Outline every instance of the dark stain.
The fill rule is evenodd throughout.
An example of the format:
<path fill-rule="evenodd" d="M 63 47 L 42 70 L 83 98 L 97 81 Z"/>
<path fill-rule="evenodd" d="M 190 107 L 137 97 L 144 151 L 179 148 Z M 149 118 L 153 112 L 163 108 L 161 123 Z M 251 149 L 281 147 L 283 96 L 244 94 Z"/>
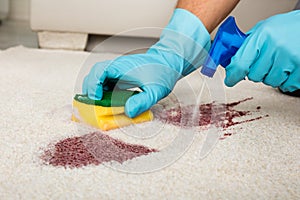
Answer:
<path fill-rule="evenodd" d="M 261 106 L 257 106 L 255 111 L 249 111 L 237 110 L 235 107 L 242 103 L 254 99 L 252 98 L 248 98 L 235 102 L 224 104 L 209 103 L 205 104 L 201 104 L 198 109 L 199 115 L 198 120 L 192 123 L 192 114 L 195 110 L 195 105 L 185 106 L 181 106 L 176 107 L 160 112 L 155 112 L 155 118 L 165 122 L 171 124 L 178 126 L 199 126 L 203 128 L 207 128 L 213 124 L 217 127 L 222 128 L 225 132 L 229 128 L 236 125 L 245 123 L 261 119 L 264 117 L 268 117 L 268 115 L 256 117 L 244 120 L 239 120 L 239 118 L 247 116 L 251 116 L 254 112 L 258 112 L 261 108 Z M 227 137 L 233 135 L 233 133 L 225 133 L 223 137 Z"/>
<path fill-rule="evenodd" d="M 67 168 L 76 168 L 91 165 L 98 165 L 105 162 L 115 161 L 121 163 L 134 158 L 151 153 L 158 152 L 158 150 L 149 148 L 141 145 L 129 144 L 111 137 L 100 132 L 94 132 L 78 137 L 73 137 L 64 139 L 48 147 L 41 156 L 41 158 L 45 164 L 56 166 L 61 166 Z M 192 113 L 196 106 L 180 106 L 169 109 L 153 110 L 156 119 L 160 120 L 160 121 L 178 126 L 199 126 L 207 130 L 212 123 L 224 130 L 224 135 L 219 139 L 222 140 L 236 133 L 227 131 L 227 129 L 238 124 L 254 121 L 269 116 L 266 115 L 238 121 L 237 119 L 245 116 L 249 116 L 254 112 L 259 112 L 262 106 L 257 106 L 255 111 L 248 111 L 238 110 L 234 107 L 242 103 L 254 99 L 252 98 L 246 98 L 246 99 L 239 101 L 226 104 L 218 104 L 214 103 L 203 104 L 199 106 L 199 117 L 195 123 L 191 123 Z"/>
<path fill-rule="evenodd" d="M 49 145 L 48 149 L 41 155 L 41 158 L 45 164 L 56 166 L 62 166 L 66 168 L 76 168 L 85 166 L 90 165 L 98 165 L 104 162 L 108 162 L 115 161 L 121 163 L 139 156 L 146 155 L 153 152 L 157 152 L 157 150 L 148 148 L 144 146 L 140 145 L 129 144 L 119 140 L 113 138 L 109 136 L 99 132 L 95 132 L 84 135 L 80 137 L 73 137 L 64 139 L 58 142 L 54 145 Z"/>

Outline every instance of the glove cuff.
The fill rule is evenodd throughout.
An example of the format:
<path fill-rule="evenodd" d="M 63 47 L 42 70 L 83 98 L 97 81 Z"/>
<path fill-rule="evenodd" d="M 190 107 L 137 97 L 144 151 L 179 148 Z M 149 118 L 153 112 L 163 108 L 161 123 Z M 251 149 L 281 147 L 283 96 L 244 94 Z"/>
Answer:
<path fill-rule="evenodd" d="M 165 28 L 179 33 L 186 36 L 187 37 L 189 37 L 198 43 L 198 44 L 203 46 L 210 41 L 210 35 L 200 19 L 188 10 L 178 8 L 174 10 L 173 15 L 170 20 L 168 25 Z"/>
<path fill-rule="evenodd" d="M 210 35 L 203 24 L 200 19 L 190 12 L 184 9 L 176 8 L 169 23 L 162 32 L 160 39 L 155 45 L 150 48 L 148 52 L 159 51 L 159 53 L 163 55 L 168 62 L 172 62 L 170 61 L 173 60 L 177 62 L 177 64 L 174 63 L 177 71 L 178 71 L 184 75 L 186 75 L 202 65 L 210 47 Z M 178 63 L 179 57 L 182 61 L 180 66 Z M 173 54 L 173 58 L 174 59 L 170 58 Z"/>

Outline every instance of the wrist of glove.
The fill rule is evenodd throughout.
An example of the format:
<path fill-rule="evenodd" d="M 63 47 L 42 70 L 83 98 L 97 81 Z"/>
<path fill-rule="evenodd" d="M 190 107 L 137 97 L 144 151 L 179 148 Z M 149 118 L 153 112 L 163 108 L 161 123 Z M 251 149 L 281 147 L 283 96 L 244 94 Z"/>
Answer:
<path fill-rule="evenodd" d="M 194 15 L 188 11 L 183 9 L 176 9 L 169 23 L 163 31 L 159 41 L 149 49 L 147 53 L 154 53 L 162 55 L 172 66 L 175 69 L 184 76 L 188 75 L 190 73 L 201 66 L 205 58 L 210 47 L 210 36 L 206 29 L 200 20 Z"/>
<path fill-rule="evenodd" d="M 249 31 L 249 35 L 234 57 L 232 57 L 231 62 L 226 68 L 226 73 L 225 84 L 230 87 L 233 86 L 246 77 L 250 80 L 256 82 L 262 82 L 273 87 L 278 87 L 285 92 L 287 91 L 292 92 L 300 88 L 300 11 L 294 11 L 288 13 L 276 15 L 266 20 L 260 22 Z"/>
<path fill-rule="evenodd" d="M 122 56 L 114 60 L 96 63 L 85 78 L 83 84 L 83 94 L 88 94 L 89 98 L 94 99 L 102 99 L 103 90 L 113 90 L 114 88 L 125 89 L 139 87 L 142 92 L 129 98 L 125 105 L 125 112 L 127 116 L 134 117 L 149 109 L 161 99 L 167 96 L 172 90 L 178 80 L 183 76 L 185 76 L 201 66 L 210 46 L 210 38 L 209 34 L 199 19 L 191 13 L 182 9 L 176 9 L 168 25 L 163 31 L 159 41 L 148 50 L 145 54 L 141 54 Z"/>

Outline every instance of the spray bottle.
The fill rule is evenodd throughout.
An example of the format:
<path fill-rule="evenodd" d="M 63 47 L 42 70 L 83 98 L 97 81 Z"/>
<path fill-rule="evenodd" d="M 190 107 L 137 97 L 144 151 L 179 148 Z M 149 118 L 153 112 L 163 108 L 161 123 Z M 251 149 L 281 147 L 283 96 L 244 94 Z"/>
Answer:
<path fill-rule="evenodd" d="M 223 66 L 225 68 L 230 63 L 231 57 L 233 57 L 244 41 L 247 37 L 247 35 L 242 32 L 237 26 L 234 17 L 230 16 L 222 23 L 218 30 L 214 40 L 212 46 L 206 59 L 201 70 L 201 73 L 209 77 L 213 77 L 214 74 L 216 70 L 219 65 Z"/>

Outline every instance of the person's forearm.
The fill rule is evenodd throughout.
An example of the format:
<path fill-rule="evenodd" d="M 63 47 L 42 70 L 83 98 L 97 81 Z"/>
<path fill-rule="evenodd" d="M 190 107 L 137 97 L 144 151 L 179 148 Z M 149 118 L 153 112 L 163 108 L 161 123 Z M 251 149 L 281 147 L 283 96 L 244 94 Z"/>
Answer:
<path fill-rule="evenodd" d="M 219 23 L 221 23 L 224 18 L 231 12 L 238 3 L 241 0 L 179 0 L 176 7 L 184 9 L 189 11 L 198 17 L 202 22 L 210 34 L 216 27 L 217 27 Z"/>

